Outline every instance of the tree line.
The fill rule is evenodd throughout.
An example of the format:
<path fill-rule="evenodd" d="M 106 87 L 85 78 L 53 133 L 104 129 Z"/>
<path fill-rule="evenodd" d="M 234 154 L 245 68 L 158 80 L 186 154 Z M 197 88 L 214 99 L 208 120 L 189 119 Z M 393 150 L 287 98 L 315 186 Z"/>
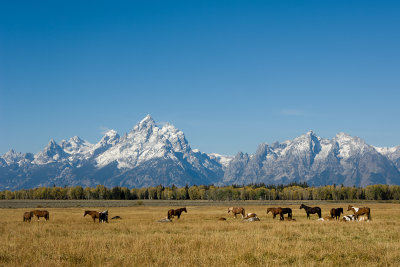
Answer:
<path fill-rule="evenodd" d="M 400 186 L 394 185 L 372 185 L 364 187 L 354 187 L 330 185 L 317 187 L 309 186 L 305 183 L 294 183 L 286 185 L 268 185 L 262 184 L 219 186 L 209 185 L 177 187 L 173 185 L 169 186 L 160 185 L 155 187 L 133 188 L 122 187 L 116 186 L 111 188 L 101 185 L 94 187 L 73 186 L 69 187 L 42 187 L 31 189 L 24 189 L 12 191 L 8 190 L 0 191 L 0 200 L 23 199 L 64 200 L 139 200 L 147 199 L 166 200 L 211 200 L 218 201 L 241 200 L 400 200 Z"/>

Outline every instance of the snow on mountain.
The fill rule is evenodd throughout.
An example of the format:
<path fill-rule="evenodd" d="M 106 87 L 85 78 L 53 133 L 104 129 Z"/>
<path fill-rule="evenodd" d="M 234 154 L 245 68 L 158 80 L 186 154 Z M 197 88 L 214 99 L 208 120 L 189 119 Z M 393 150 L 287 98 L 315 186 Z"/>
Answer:
<path fill-rule="evenodd" d="M 257 182 L 272 183 L 305 182 L 316 185 L 333 184 L 358 185 L 363 186 L 376 183 L 400 184 L 400 173 L 390 161 L 373 147 L 367 144 L 361 139 L 344 133 L 340 133 L 330 140 L 321 138 L 310 131 L 308 133 L 283 143 L 275 143 L 271 145 L 261 144 L 254 155 L 249 157 L 239 153 L 230 163 L 225 171 L 222 184 L 245 184 Z"/>
<path fill-rule="evenodd" d="M 104 152 L 111 147 L 115 145 L 119 142 L 120 138 L 119 134 L 114 130 L 108 130 L 99 142 L 91 147 L 90 156 L 96 156 Z"/>
<path fill-rule="evenodd" d="M 162 126 L 157 125 L 149 114 L 144 119 L 134 126 L 130 132 L 121 137 L 113 130 L 108 131 L 97 144 L 92 144 L 76 136 L 72 137 L 68 141 L 62 140 L 59 144 L 52 139 L 44 149 L 35 155 L 30 164 L 23 169 L 13 170 L 5 168 L 0 170 L 0 188 L 3 186 L 1 180 L 4 172 L 4 177 L 18 176 L 22 178 L 16 187 L 26 185 L 32 186 L 45 185 L 90 185 L 103 184 L 109 186 L 121 185 L 130 186 L 149 186 L 161 184 L 168 185 L 174 184 L 181 186 L 188 184 L 209 184 L 223 176 L 222 166 L 219 162 L 210 158 L 207 154 L 192 150 L 183 132 L 179 130 L 169 123 Z M 0 167 L 8 167 L 7 162 L 23 156 L 11 152 L 1 157 Z"/>
<path fill-rule="evenodd" d="M 63 140 L 60 142 L 60 146 L 66 153 L 74 155 L 75 154 L 86 154 L 93 148 L 92 144 L 88 142 L 83 140 L 77 136 L 74 136 L 67 141 Z"/>
<path fill-rule="evenodd" d="M 62 147 L 56 143 L 52 138 L 45 148 L 34 156 L 34 158 L 33 163 L 36 164 L 41 165 L 50 163 L 64 160 L 68 157 L 68 153 L 64 151 Z"/>
<path fill-rule="evenodd" d="M 11 149 L 3 155 L 0 159 L 3 159 L 3 164 L 5 163 L 8 165 L 15 163 L 21 164 L 24 163 L 31 162 L 33 159 L 33 154 L 29 153 L 25 153 L 25 154 L 18 152 L 16 152 L 12 149 Z"/>
<path fill-rule="evenodd" d="M 397 146 L 393 147 L 375 147 L 376 150 L 381 154 L 385 156 L 395 164 L 395 165 L 398 169 L 400 172 L 400 146 Z"/>
<path fill-rule="evenodd" d="M 216 153 L 211 153 L 207 155 L 212 159 L 217 161 L 218 162 L 225 168 L 227 167 L 234 157 L 232 156 L 223 155 Z"/>
<path fill-rule="evenodd" d="M 190 147 L 184 136 L 183 132 L 177 130 L 174 126 L 167 124 L 160 128 L 148 114 L 144 119 L 137 124 L 121 141 L 110 148 L 110 149 L 96 157 L 97 166 L 101 168 L 115 161 L 117 162 L 119 168 L 132 168 L 143 162 L 147 161 L 154 158 L 167 158 L 176 159 L 175 152 L 183 153 L 187 153 L 190 151 Z"/>
<path fill-rule="evenodd" d="M 312 185 L 339 184 L 362 186 L 379 183 L 400 184 L 400 147 L 386 148 L 372 147 L 360 138 L 341 133 L 330 139 L 321 138 L 311 131 L 291 140 L 269 144 L 260 144 L 254 154 L 250 154 L 240 152 L 235 156 L 226 156 L 215 153 L 207 154 L 191 148 L 182 131 L 169 124 L 158 125 L 148 114 L 126 134 L 121 137 L 115 130 L 107 131 L 98 143 L 92 144 L 76 136 L 58 143 L 52 139 L 43 150 L 35 155 L 29 153 L 23 154 L 11 150 L 0 157 L 0 190 L 5 188 L 14 189 L 54 185 L 73 185 L 94 186 L 98 184 L 136 187 L 174 184 L 181 187 L 187 184 L 226 184 L 273 183 L 306 182 Z"/>

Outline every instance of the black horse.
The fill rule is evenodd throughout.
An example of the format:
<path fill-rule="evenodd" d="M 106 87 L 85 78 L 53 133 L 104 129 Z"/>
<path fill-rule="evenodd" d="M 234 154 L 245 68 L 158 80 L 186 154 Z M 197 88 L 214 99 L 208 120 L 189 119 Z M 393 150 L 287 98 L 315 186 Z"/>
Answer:
<path fill-rule="evenodd" d="M 292 220 L 292 209 L 290 208 L 282 208 L 282 214 L 288 214 L 288 218 L 291 218 Z M 281 220 L 283 220 L 282 217 Z"/>
<path fill-rule="evenodd" d="M 306 211 L 307 215 L 307 219 L 310 219 L 310 214 L 314 214 L 317 213 L 320 219 L 321 217 L 321 208 L 319 207 L 310 207 L 303 204 L 301 204 L 300 209 L 302 209 L 302 208 Z"/>
<path fill-rule="evenodd" d="M 330 211 L 331 217 L 337 219 L 335 220 L 339 220 L 341 215 L 342 213 L 343 215 L 343 208 L 332 208 Z"/>
<path fill-rule="evenodd" d="M 179 219 L 182 212 L 185 211 L 187 213 L 186 207 L 177 209 L 173 210 L 175 209 L 170 209 L 168 212 L 168 219 L 170 219 L 174 217 L 174 216 L 178 216 L 178 220 Z"/>

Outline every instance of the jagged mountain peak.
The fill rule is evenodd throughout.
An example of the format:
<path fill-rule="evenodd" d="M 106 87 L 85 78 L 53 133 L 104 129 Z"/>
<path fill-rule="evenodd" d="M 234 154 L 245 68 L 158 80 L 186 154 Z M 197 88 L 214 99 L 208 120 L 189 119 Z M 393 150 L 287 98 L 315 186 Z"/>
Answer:
<path fill-rule="evenodd" d="M 118 135 L 117 131 L 112 129 L 108 130 L 108 131 L 104 133 L 104 136 L 114 137 Z"/>
<path fill-rule="evenodd" d="M 17 152 L 12 149 L 9 150 L 9 151 L 5 153 L 2 157 L 4 159 L 7 164 L 17 163 L 22 160 L 28 158 L 29 158 L 30 153 L 26 154 L 20 153 L 22 152 Z"/>
<path fill-rule="evenodd" d="M 133 127 L 131 131 L 122 137 L 114 130 L 107 131 L 98 143 L 93 145 L 77 136 L 58 142 L 52 138 L 44 149 L 35 155 L 18 153 L 12 150 L 0 157 L 0 179 L 0 188 L 13 187 L 8 181 L 22 180 L 13 188 L 30 187 L 55 184 L 92 186 L 97 184 L 127 186 L 131 187 L 150 186 L 161 184 L 168 185 L 203 184 L 218 183 L 222 184 L 277 183 L 301 182 L 305 181 L 315 185 L 331 184 L 364 185 L 377 183 L 400 184 L 400 146 L 392 148 L 379 148 L 368 145 L 360 138 L 351 136 L 345 133 L 339 133 L 331 139 L 325 139 L 310 131 L 295 138 L 282 143 L 276 142 L 270 145 L 265 143 L 260 144 L 254 154 L 239 152 L 234 157 L 215 154 L 206 154 L 191 148 L 182 131 L 168 123 L 157 124 L 151 116 L 147 115 Z"/>
<path fill-rule="evenodd" d="M 68 157 L 68 154 L 64 151 L 62 147 L 56 143 L 54 139 L 51 139 L 44 149 L 35 155 L 34 160 L 33 162 L 37 164 L 45 164 L 62 160 Z"/>
<path fill-rule="evenodd" d="M 156 124 L 153 118 L 149 115 L 149 114 L 145 116 L 139 123 L 134 126 L 133 131 L 140 131 L 144 129 L 154 128 L 152 127 L 156 126 Z"/>

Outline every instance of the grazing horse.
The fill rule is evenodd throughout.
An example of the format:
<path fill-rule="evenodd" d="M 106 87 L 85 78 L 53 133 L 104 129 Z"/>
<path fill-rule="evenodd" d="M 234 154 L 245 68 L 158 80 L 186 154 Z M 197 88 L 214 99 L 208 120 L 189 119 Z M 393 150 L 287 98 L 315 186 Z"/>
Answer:
<path fill-rule="evenodd" d="M 96 211 L 85 210 L 84 215 L 84 217 L 89 214 L 92 218 L 95 223 L 95 220 L 96 218 L 99 219 L 99 224 L 100 222 L 100 213 Z"/>
<path fill-rule="evenodd" d="M 31 218 L 34 216 L 32 211 L 28 212 L 25 212 L 23 216 L 23 221 L 25 222 L 29 222 L 27 221 L 31 222 Z"/>
<path fill-rule="evenodd" d="M 310 207 L 303 204 L 301 204 L 300 209 L 304 209 L 306 211 L 307 215 L 307 219 L 310 219 L 310 214 L 314 214 L 317 213 L 320 219 L 321 217 L 321 208 L 319 207 Z"/>
<path fill-rule="evenodd" d="M 32 211 L 33 215 L 37 217 L 38 221 L 39 219 L 39 217 L 44 217 L 46 221 L 49 220 L 49 212 L 46 210 L 36 210 Z"/>
<path fill-rule="evenodd" d="M 228 209 L 228 213 L 231 212 L 232 212 L 232 214 L 233 212 L 235 219 L 237 214 L 241 214 L 243 219 L 245 216 L 245 209 L 242 207 L 231 207 L 229 208 Z"/>
<path fill-rule="evenodd" d="M 277 208 L 267 208 L 267 215 L 270 211 L 273 215 L 274 220 L 279 213 L 280 217 L 280 220 L 284 220 L 283 214 L 288 214 L 288 218 L 292 218 L 292 209 L 290 208 L 283 208 L 279 207 Z"/>
<path fill-rule="evenodd" d="M 337 219 L 335 220 L 339 220 L 341 215 L 342 213 L 343 215 L 343 208 L 332 208 L 330 211 L 330 213 L 331 217 Z"/>
<path fill-rule="evenodd" d="M 351 205 L 348 206 L 348 211 L 352 210 L 355 216 L 355 219 L 358 220 L 358 217 L 362 215 L 367 215 L 368 220 L 372 219 L 371 218 L 370 213 L 370 209 L 371 208 L 367 207 L 358 208 Z"/>
<path fill-rule="evenodd" d="M 288 214 L 288 218 L 292 218 L 292 209 L 290 208 L 282 208 L 282 214 Z"/>
<path fill-rule="evenodd" d="M 186 207 L 182 208 L 176 209 L 170 209 L 168 212 L 168 217 L 166 218 L 170 219 L 174 217 L 174 216 L 178 216 L 178 220 L 180 217 L 182 212 L 185 211 L 183 212 L 187 213 Z"/>
<path fill-rule="evenodd" d="M 272 213 L 273 217 L 274 220 L 279 213 L 280 216 L 280 220 L 284 220 L 283 216 L 283 212 L 282 208 L 278 207 L 279 208 L 267 208 L 267 215 L 270 211 Z"/>

